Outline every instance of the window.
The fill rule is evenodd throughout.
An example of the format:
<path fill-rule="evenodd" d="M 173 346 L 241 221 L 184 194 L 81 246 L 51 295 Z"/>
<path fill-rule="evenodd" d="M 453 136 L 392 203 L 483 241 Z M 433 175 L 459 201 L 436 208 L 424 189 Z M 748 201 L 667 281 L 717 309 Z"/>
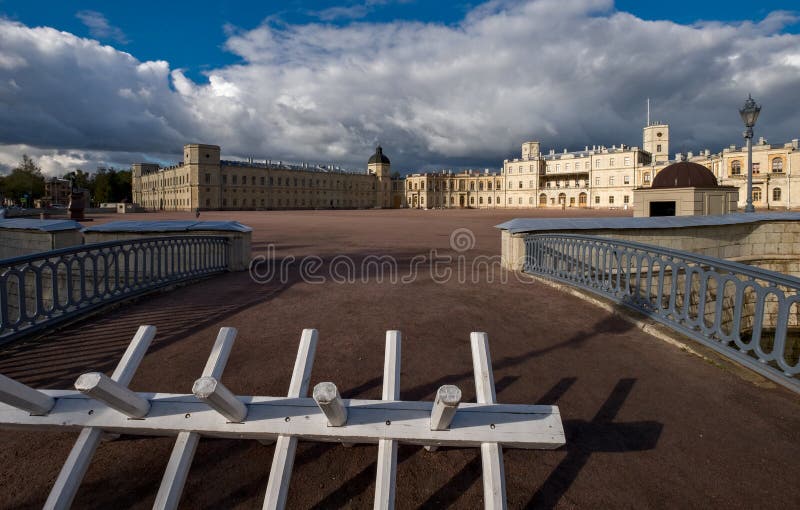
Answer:
<path fill-rule="evenodd" d="M 256 178 L 257 177 L 253 176 L 251 178 L 251 183 L 252 185 L 256 185 Z M 253 201 L 253 206 L 255 206 L 255 204 Z"/>
<path fill-rule="evenodd" d="M 532 196 L 530 197 L 529 198 L 529 205 L 533 205 L 534 203 L 534 197 Z"/>
<path fill-rule="evenodd" d="M 595 180 L 595 186 L 600 186 L 600 177 L 596 177 Z"/>
<path fill-rule="evenodd" d="M 630 166 L 631 164 L 631 159 L 629 156 L 625 156 L 627 157 L 624 157 L 624 166 Z"/>
<path fill-rule="evenodd" d="M 782 193 L 780 188 L 774 188 L 773 190 L 772 197 L 773 201 L 780 201 Z"/>
<path fill-rule="evenodd" d="M 754 187 L 752 193 L 752 198 L 753 202 L 760 202 L 762 198 L 761 188 L 759 187 Z"/>
<path fill-rule="evenodd" d="M 508 202 L 510 204 L 512 204 L 513 203 L 513 199 L 509 197 Z"/>
<path fill-rule="evenodd" d="M 470 204 L 473 205 L 474 203 L 474 196 L 472 197 L 470 197 Z"/>
<path fill-rule="evenodd" d="M 626 175 L 623 178 L 624 184 L 628 185 L 629 183 L 630 185 L 630 176 Z"/>
<path fill-rule="evenodd" d="M 223 185 L 227 184 L 227 177 L 226 175 L 222 175 L 222 183 Z"/>
<path fill-rule="evenodd" d="M 484 185 L 483 181 L 480 181 L 478 187 L 479 191 L 483 191 L 484 187 Z"/>
<path fill-rule="evenodd" d="M 531 180 L 529 182 L 529 187 L 532 188 L 534 187 L 534 182 L 535 181 Z"/>
<path fill-rule="evenodd" d="M 488 197 L 487 199 L 487 203 L 490 204 L 492 203 L 492 197 Z"/>
<path fill-rule="evenodd" d="M 773 173 L 779 173 L 783 172 L 783 162 L 782 158 L 777 157 L 773 159 L 772 158 L 772 163 L 771 168 Z"/>
<path fill-rule="evenodd" d="M 753 174 L 759 174 L 760 172 L 760 163 L 752 163 Z"/>
<path fill-rule="evenodd" d="M 567 171 L 568 172 L 570 168 L 570 164 L 568 163 L 566 163 L 565 166 L 565 171 Z"/>
<path fill-rule="evenodd" d="M 741 175 L 741 163 L 739 160 L 735 160 L 731 162 L 731 175 Z"/>
<path fill-rule="evenodd" d="M 600 196 L 595 196 L 595 204 L 600 204 Z"/>
<path fill-rule="evenodd" d="M 523 201 L 522 197 L 519 197 L 518 200 L 518 204 L 521 205 L 522 205 Z"/>
<path fill-rule="evenodd" d="M 523 181 L 519 181 L 518 184 L 518 188 L 521 189 L 523 188 Z"/>
<path fill-rule="evenodd" d="M 590 169 L 590 163 L 591 162 L 587 161 L 585 163 L 585 169 L 588 170 Z"/>
<path fill-rule="evenodd" d="M 657 144 L 656 148 L 656 152 L 658 152 L 658 153 L 662 152 L 662 146 L 661 144 Z"/>
<path fill-rule="evenodd" d="M 513 174 L 513 167 L 509 167 L 508 169 L 508 173 L 511 174 Z"/>
<path fill-rule="evenodd" d="M 237 184 L 237 175 L 233 175 L 232 178 L 232 184 L 235 185 Z"/>
<path fill-rule="evenodd" d="M 561 167 L 560 163 L 558 164 L 556 164 L 556 171 L 558 172 L 560 171 L 560 167 Z"/>
<path fill-rule="evenodd" d="M 645 172 L 643 176 L 643 179 L 644 183 L 650 183 L 650 174 L 649 172 Z"/>
<path fill-rule="evenodd" d="M 263 186 L 265 185 L 265 178 L 263 175 L 260 179 L 260 183 L 262 187 Z"/>
<path fill-rule="evenodd" d="M 206 173 L 205 176 L 205 184 L 210 184 L 211 180 L 211 175 L 208 173 Z"/>
<path fill-rule="evenodd" d="M 488 182 L 487 184 L 487 188 L 488 190 L 492 190 L 492 182 Z"/>
<path fill-rule="evenodd" d="M 609 204 L 614 204 L 614 196 L 609 196 L 609 201 L 608 199 Z"/>
<path fill-rule="evenodd" d="M 475 191 L 475 184 L 474 182 L 470 182 L 470 191 Z"/>
<path fill-rule="evenodd" d="M 614 166 L 615 162 L 615 157 L 614 159 L 613 157 L 609 159 L 609 166 L 612 167 Z"/>
<path fill-rule="evenodd" d="M 629 204 L 629 195 L 624 195 L 623 199 L 623 203 L 625 204 Z"/>
<path fill-rule="evenodd" d="M 601 160 L 597 159 L 595 161 L 595 168 L 600 168 L 600 161 Z"/>
<path fill-rule="evenodd" d="M 614 176 L 610 176 L 609 179 L 609 186 L 613 186 L 614 184 L 615 179 Z"/>
<path fill-rule="evenodd" d="M 483 203 L 483 197 L 479 197 L 479 204 L 482 205 Z"/>

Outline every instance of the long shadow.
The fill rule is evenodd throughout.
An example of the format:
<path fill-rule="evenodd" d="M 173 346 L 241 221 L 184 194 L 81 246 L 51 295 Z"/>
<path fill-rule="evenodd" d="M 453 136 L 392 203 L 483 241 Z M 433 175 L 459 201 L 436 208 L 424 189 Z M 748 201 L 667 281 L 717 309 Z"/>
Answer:
<path fill-rule="evenodd" d="M 480 453 L 476 452 L 475 457 L 468 463 L 445 484 L 430 496 L 420 507 L 426 509 L 437 509 L 451 506 L 474 484 L 482 479 L 482 466 Z M 541 397 L 537 400 L 536 404 L 547 405 L 554 405 L 578 379 L 574 377 L 568 377 L 560 380 Z"/>
<path fill-rule="evenodd" d="M 0 373 L 26 384 L 41 388 L 68 388 L 80 374 L 89 371 L 109 372 L 113 370 L 140 324 L 157 324 L 158 332 L 148 352 L 155 352 L 213 325 L 220 324 L 230 317 L 252 307 L 270 301 L 304 280 L 299 263 L 291 257 L 277 257 L 268 263 L 279 268 L 284 260 L 293 260 L 284 274 L 275 274 L 269 280 L 254 282 L 248 273 L 225 274 L 196 283 L 190 288 L 181 288 L 168 292 L 186 296 L 188 302 L 167 306 L 159 305 L 160 299 L 170 299 L 165 293 L 142 296 L 33 339 L 24 339 L 5 345 L 0 353 Z M 376 253 L 362 252 L 347 255 L 353 262 L 352 278 L 359 281 L 375 277 L 368 265 L 362 274 L 364 260 Z M 401 253 L 392 255 L 397 262 L 397 272 L 401 277 L 411 266 L 412 254 Z M 337 256 L 321 257 L 320 273 L 329 274 L 331 265 Z"/>
<path fill-rule="evenodd" d="M 619 381 L 607 399 L 591 421 L 575 420 L 564 420 L 567 455 L 553 471 L 528 503 L 525 508 L 554 508 L 573 483 L 593 453 L 603 452 L 620 453 L 649 450 L 655 447 L 663 429 L 663 423 L 652 421 L 647 421 L 628 423 L 614 423 L 615 418 L 634 386 L 636 379 L 626 378 Z"/>

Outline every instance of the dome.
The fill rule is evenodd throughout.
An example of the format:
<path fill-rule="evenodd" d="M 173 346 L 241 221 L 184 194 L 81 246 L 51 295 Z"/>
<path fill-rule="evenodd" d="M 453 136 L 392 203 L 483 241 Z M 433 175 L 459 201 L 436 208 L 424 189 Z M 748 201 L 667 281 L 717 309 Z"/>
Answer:
<path fill-rule="evenodd" d="M 666 167 L 657 174 L 653 180 L 651 188 L 675 188 L 696 187 L 705 188 L 718 186 L 717 180 L 713 173 L 705 167 L 699 164 L 685 161 L 675 163 Z"/>
<path fill-rule="evenodd" d="M 385 156 L 382 152 L 382 147 L 377 145 L 375 153 L 369 159 L 368 164 L 373 164 L 377 163 L 390 164 L 389 158 Z"/>

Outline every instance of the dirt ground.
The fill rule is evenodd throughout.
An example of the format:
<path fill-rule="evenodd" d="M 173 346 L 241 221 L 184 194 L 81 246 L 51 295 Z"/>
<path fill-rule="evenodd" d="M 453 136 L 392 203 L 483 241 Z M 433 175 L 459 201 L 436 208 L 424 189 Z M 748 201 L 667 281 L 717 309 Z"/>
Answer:
<path fill-rule="evenodd" d="M 159 333 L 130 386 L 137 391 L 188 392 L 201 371 L 220 326 L 234 326 L 240 330 L 222 381 L 237 394 L 283 395 L 287 390 L 301 329 L 314 327 L 320 334 L 311 384 L 333 380 L 345 397 L 380 398 L 385 330 L 402 330 L 401 399 L 430 401 L 440 384 L 458 384 L 467 402 L 475 398 L 468 333 L 485 330 L 489 336 L 499 403 L 557 404 L 563 419 L 568 445 L 554 451 L 504 450 L 509 508 L 779 508 L 800 500 L 800 397 L 774 385 L 750 383 L 734 373 L 647 335 L 620 318 L 553 288 L 512 276 L 506 282 L 484 265 L 474 278 L 468 270 L 476 256 L 499 255 L 499 234 L 494 225 L 516 216 L 530 216 L 532 211 L 398 211 L 207 212 L 200 219 L 234 219 L 253 227 L 253 253 L 292 262 L 283 281 L 278 276 L 255 282 L 248 273 L 225 274 L 166 293 L 149 296 L 34 341 L 19 343 L 0 349 L 0 372 L 37 387 L 68 388 L 81 373 L 93 370 L 111 372 L 139 324 L 156 324 Z M 180 503 L 183 508 L 261 508 L 274 448 L 254 441 L 206 439 L 201 441 Z M 151 508 L 174 440 L 126 436 L 100 445 L 76 498 L 75 508 Z M 370 508 L 373 502 L 377 446 L 299 443 L 288 500 L 288 508 Z M 396 508 L 476 508 L 482 506 L 480 450 L 444 448 L 430 454 L 418 446 L 399 446 Z M 0 431 L 0 508 L 40 508 L 78 433 L 4 431 Z M 336 283 L 329 273 L 341 253 L 361 262 L 368 255 L 392 255 L 400 276 L 419 270 L 410 282 L 400 283 L 357 269 L 354 283 Z M 319 256 L 325 283 L 303 282 L 298 263 L 306 256 Z M 450 278 L 432 274 L 420 257 L 430 259 L 435 248 L 437 257 L 452 256 Z M 120 219 L 193 219 L 191 213 L 96 217 L 96 223 Z M 580 211 L 553 211 L 551 215 L 586 214 Z"/>

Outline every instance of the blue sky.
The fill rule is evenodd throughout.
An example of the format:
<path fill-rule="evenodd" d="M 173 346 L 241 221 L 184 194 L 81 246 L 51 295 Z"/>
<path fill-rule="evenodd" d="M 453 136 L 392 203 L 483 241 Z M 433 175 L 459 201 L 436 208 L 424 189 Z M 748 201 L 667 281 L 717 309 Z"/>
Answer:
<path fill-rule="evenodd" d="M 800 24 L 795 1 L 729 2 L 601 0 L 498 0 L 487 2 L 439 2 L 403 0 L 244 2 L 40 2 L 0 0 L 0 169 L 9 167 L 24 151 L 39 158 L 52 173 L 101 164 L 125 165 L 135 160 L 169 161 L 178 158 L 182 143 L 199 142 L 222 144 L 223 155 L 336 163 L 358 167 L 379 141 L 401 171 L 427 168 L 500 166 L 503 158 L 514 157 L 525 139 L 541 139 L 544 147 L 573 149 L 595 144 L 640 144 L 645 98 L 651 97 L 655 116 L 672 124 L 673 150 L 719 149 L 738 140 L 736 109 L 749 92 L 764 104 L 760 130 L 777 143 L 799 136 L 796 93 L 800 84 Z"/>
<path fill-rule="evenodd" d="M 241 62 L 241 58 L 225 50 L 223 46 L 228 34 L 226 27 L 249 30 L 268 20 L 272 23 L 302 24 L 322 21 L 342 26 L 353 22 L 388 23 L 400 20 L 453 24 L 458 24 L 470 10 L 482 2 L 455 2 L 418 0 L 359 2 L 286 0 L 257 2 L 237 0 L 223 2 L 204 0 L 192 2 L 189 8 L 185 2 L 154 1 L 148 0 L 134 2 L 1 0 L 0 11 L 5 16 L 31 26 L 46 25 L 84 37 L 91 37 L 130 53 L 140 60 L 166 59 L 174 67 L 184 69 L 192 79 L 203 80 L 203 71 Z M 629 12 L 646 20 L 670 20 L 678 23 L 689 24 L 710 20 L 732 22 L 746 20 L 759 21 L 775 10 L 800 10 L 796 2 L 784 0 L 762 0 L 758 2 L 677 0 L 658 2 L 638 0 L 616 0 L 616 10 Z M 77 13 L 91 11 L 102 14 L 111 26 L 120 29 L 99 34 L 85 23 Z M 784 28 L 787 33 L 799 33 L 800 22 Z"/>

